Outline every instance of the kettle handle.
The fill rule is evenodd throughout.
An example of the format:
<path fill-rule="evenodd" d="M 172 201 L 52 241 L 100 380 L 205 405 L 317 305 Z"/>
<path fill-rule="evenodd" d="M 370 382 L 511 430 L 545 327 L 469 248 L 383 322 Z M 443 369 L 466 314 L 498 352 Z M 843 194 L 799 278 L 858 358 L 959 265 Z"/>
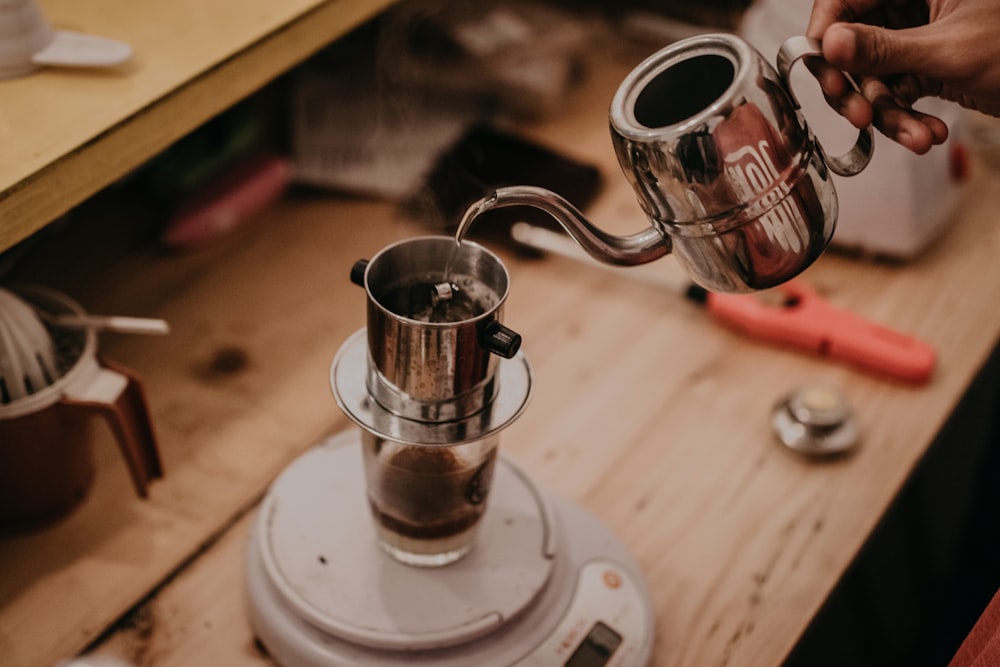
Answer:
<path fill-rule="evenodd" d="M 802 109 L 793 89 L 791 82 L 791 69 L 796 62 L 807 57 L 823 57 L 820 41 L 804 36 L 794 36 L 789 38 L 781 45 L 777 57 L 777 69 L 797 109 Z M 859 135 L 853 147 L 841 156 L 832 157 L 824 155 L 827 164 L 834 173 L 846 177 L 858 174 L 866 167 L 872 158 L 874 145 L 874 135 L 871 125 L 859 130 Z M 854 90 L 860 92 L 858 85 L 847 72 L 842 73 Z"/>

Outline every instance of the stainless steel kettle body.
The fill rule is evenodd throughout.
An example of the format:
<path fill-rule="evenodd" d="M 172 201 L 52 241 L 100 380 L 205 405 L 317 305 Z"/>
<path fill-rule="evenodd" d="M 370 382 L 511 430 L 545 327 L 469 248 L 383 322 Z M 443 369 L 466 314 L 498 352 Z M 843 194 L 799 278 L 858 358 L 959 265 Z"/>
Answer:
<path fill-rule="evenodd" d="M 745 292 L 773 287 L 799 274 L 823 252 L 833 235 L 837 216 L 837 198 L 830 171 L 847 176 L 860 172 L 872 156 L 872 129 L 862 130 L 855 146 L 844 157 L 828 158 L 810 130 L 788 85 L 790 66 L 803 57 L 819 57 L 819 44 L 800 36 L 783 44 L 778 60 L 779 74 L 750 44 L 733 34 L 710 34 L 682 40 L 648 57 L 623 80 L 612 102 L 609 115 L 612 140 L 621 167 L 652 226 L 632 236 L 617 236 L 601 231 L 559 195 L 526 185 L 502 188 L 468 212 L 459 229 L 459 237 L 481 210 L 508 205 L 531 205 L 549 212 L 593 257 L 612 264 L 642 264 L 672 252 L 691 278 L 708 289 L 725 292 Z"/>

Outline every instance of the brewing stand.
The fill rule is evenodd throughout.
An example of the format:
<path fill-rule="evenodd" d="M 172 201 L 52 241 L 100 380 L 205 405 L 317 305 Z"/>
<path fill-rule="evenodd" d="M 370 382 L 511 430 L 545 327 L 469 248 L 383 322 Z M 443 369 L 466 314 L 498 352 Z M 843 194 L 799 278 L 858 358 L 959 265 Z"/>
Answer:
<path fill-rule="evenodd" d="M 373 442 L 428 448 L 490 439 L 520 416 L 531 393 L 531 369 L 522 352 L 498 360 L 487 384 L 490 394 L 485 406 L 444 420 L 413 419 L 375 399 L 384 376 L 375 372 L 370 327 L 358 331 L 343 344 L 330 369 L 331 386 L 341 408 L 360 427 L 331 437 L 306 452 L 279 475 L 263 501 L 248 544 L 246 575 L 250 617 L 254 631 L 272 657 L 284 667 L 367 665 L 504 666 L 644 666 L 650 662 L 653 640 L 651 604 L 642 574 L 623 544 L 595 517 L 576 504 L 542 492 L 518 467 L 502 456 L 497 457 L 487 502 L 472 548 L 455 561 L 441 567 L 414 567 L 391 556 L 380 543 L 370 505 L 363 458 Z"/>

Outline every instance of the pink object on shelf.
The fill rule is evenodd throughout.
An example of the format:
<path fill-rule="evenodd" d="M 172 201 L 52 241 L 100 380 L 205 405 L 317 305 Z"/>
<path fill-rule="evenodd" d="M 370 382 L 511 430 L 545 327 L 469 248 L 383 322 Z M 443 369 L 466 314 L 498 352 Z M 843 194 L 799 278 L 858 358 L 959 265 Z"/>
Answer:
<path fill-rule="evenodd" d="M 175 249 L 191 249 L 212 241 L 229 232 L 280 198 L 286 190 L 291 180 L 291 163 L 286 159 L 275 155 L 265 154 L 253 157 L 212 183 L 191 199 L 183 203 L 171 218 L 161 238 L 162 244 Z"/>

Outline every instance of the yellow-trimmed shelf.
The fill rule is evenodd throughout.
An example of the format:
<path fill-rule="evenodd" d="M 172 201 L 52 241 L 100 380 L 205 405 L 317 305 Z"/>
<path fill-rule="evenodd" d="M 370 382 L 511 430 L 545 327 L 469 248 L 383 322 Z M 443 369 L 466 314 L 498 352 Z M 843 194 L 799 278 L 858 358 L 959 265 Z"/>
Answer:
<path fill-rule="evenodd" d="M 180 138 L 300 62 L 330 42 L 390 6 L 393 0 L 289 0 L 278 3 L 267 0 L 162 0 L 138 3 L 121 0 L 42 0 L 42 9 L 54 27 L 124 40 L 135 50 L 131 62 L 110 70 L 43 69 L 21 78 L 0 81 L 0 236 L 1 253 L 142 164 Z"/>

